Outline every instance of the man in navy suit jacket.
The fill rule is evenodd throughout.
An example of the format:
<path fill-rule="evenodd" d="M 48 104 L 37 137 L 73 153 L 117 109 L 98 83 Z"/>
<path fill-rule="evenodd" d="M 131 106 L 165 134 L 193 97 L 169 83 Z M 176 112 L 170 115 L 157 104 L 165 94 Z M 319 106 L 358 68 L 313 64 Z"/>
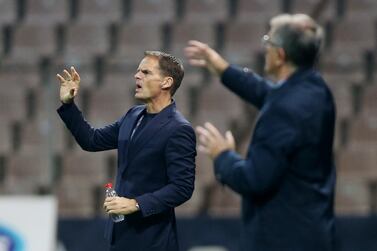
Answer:
<path fill-rule="evenodd" d="M 273 83 L 246 69 L 240 69 L 230 65 L 216 52 L 205 44 L 198 41 L 190 41 L 185 51 L 192 65 L 205 67 L 218 75 L 225 86 L 245 100 L 257 107 L 260 111 L 246 158 L 243 158 L 234 151 L 234 139 L 229 130 L 223 137 L 212 124 L 208 123 L 197 129 L 201 143 L 200 149 L 213 158 L 216 178 L 242 196 L 242 211 L 243 229 L 241 239 L 241 250 L 264 251 L 333 251 L 334 231 L 334 219 L 333 206 L 335 179 L 335 170 L 332 153 L 335 113 L 333 97 L 321 76 L 313 68 L 319 52 L 322 38 L 322 30 L 309 16 L 301 14 L 294 15 L 280 15 L 270 20 L 270 32 L 262 38 L 265 49 L 265 71 L 278 81 Z"/>
<path fill-rule="evenodd" d="M 108 222 L 106 236 L 110 241 L 110 251 L 153 251 L 179 251 L 174 208 L 188 200 L 192 195 L 194 187 L 196 147 L 195 132 L 190 124 L 176 109 L 176 105 L 172 97 L 180 85 L 184 74 L 183 66 L 179 60 L 169 54 L 153 51 L 147 51 L 136 72 L 135 76 L 136 82 L 135 97 L 145 105 L 134 106 L 122 117 L 114 123 L 99 129 L 92 128 L 84 119 L 81 113 L 73 101 L 78 92 L 80 80 L 79 75 L 72 66 L 70 72 L 64 70 L 65 76 L 57 75 L 61 85 L 60 92 L 60 98 L 63 105 L 58 109 L 58 113 L 81 147 L 87 151 L 100 151 L 112 149 L 118 149 L 118 167 L 116 181 L 116 190 L 119 197 L 107 198 L 104 203 L 105 210 L 110 214 L 125 214 L 125 220 L 117 223 Z"/>

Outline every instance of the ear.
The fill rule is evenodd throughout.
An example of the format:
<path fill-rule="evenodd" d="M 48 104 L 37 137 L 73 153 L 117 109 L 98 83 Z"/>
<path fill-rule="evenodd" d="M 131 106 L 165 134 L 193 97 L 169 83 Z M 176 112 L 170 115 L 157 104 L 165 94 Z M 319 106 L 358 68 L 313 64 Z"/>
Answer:
<path fill-rule="evenodd" d="M 277 48 L 278 50 L 278 56 L 281 61 L 281 62 L 285 63 L 286 59 L 286 55 L 284 49 L 282 48 Z"/>
<path fill-rule="evenodd" d="M 162 82 L 161 84 L 161 88 L 164 90 L 170 89 L 172 87 L 173 83 L 173 78 L 171 77 L 165 77 Z"/>
<path fill-rule="evenodd" d="M 283 48 L 277 48 L 278 59 L 278 63 L 280 64 L 284 64 L 286 61 L 286 54 Z"/>

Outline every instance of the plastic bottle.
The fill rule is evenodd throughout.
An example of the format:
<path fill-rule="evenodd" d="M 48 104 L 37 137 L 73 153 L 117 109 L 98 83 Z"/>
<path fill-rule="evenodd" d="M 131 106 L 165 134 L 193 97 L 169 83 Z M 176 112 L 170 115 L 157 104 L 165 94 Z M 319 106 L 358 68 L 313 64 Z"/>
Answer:
<path fill-rule="evenodd" d="M 108 183 L 105 185 L 106 191 L 105 190 L 106 197 L 113 197 L 117 196 L 117 194 L 113 187 L 112 183 Z M 124 220 L 124 215 L 120 214 L 110 214 L 110 216 L 114 222 L 120 222 Z"/>

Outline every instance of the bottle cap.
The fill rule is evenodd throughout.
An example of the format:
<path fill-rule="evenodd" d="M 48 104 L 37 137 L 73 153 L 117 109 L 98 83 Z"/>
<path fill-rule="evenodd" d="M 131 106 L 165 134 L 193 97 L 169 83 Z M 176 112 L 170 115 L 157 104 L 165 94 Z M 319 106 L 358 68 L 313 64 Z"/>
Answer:
<path fill-rule="evenodd" d="M 105 186 L 105 188 L 113 188 L 113 187 L 112 183 L 107 183 Z"/>

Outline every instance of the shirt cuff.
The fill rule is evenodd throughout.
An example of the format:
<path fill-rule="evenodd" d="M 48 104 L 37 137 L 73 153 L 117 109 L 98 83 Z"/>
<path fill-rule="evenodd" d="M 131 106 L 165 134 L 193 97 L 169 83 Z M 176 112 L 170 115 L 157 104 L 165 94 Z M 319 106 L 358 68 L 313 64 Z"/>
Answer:
<path fill-rule="evenodd" d="M 228 66 L 222 74 L 221 77 L 221 81 L 225 84 L 229 83 L 234 82 L 234 80 L 239 78 L 239 77 L 244 75 L 246 73 L 250 73 L 251 71 L 247 68 L 240 68 L 239 66 L 232 64 Z"/>
<path fill-rule="evenodd" d="M 224 163 L 228 157 L 231 151 L 232 150 L 226 150 L 222 152 L 214 159 L 214 170 L 216 179 L 220 182 L 223 183 L 223 171 Z"/>
<path fill-rule="evenodd" d="M 139 211 L 143 217 L 147 217 L 151 215 L 156 214 L 156 212 L 152 207 L 151 203 L 148 203 L 148 195 L 142 195 L 135 198 L 134 198 L 137 202 L 139 206 Z"/>
<path fill-rule="evenodd" d="M 59 112 L 61 112 L 71 108 L 75 105 L 74 101 L 70 102 L 72 103 L 61 103 L 61 106 L 56 110 Z"/>

